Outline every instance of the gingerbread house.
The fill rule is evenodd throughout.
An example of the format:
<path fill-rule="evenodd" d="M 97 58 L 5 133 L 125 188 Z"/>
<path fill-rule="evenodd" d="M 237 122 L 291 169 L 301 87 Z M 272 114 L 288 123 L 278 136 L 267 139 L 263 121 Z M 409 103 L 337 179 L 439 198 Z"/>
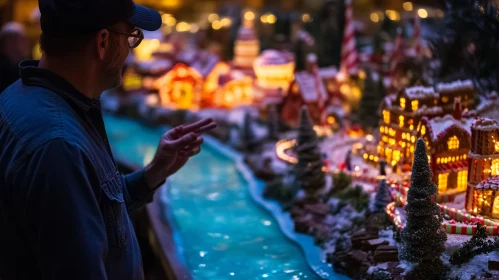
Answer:
<path fill-rule="evenodd" d="M 445 115 L 453 111 L 453 103 L 455 98 L 461 98 L 461 105 L 463 109 L 468 110 L 474 108 L 475 104 L 475 95 L 476 95 L 474 86 L 471 80 L 459 80 L 449 83 L 441 83 L 437 84 L 436 88 L 439 94 L 439 105 L 442 109 Z"/>
<path fill-rule="evenodd" d="M 239 106 L 248 105 L 252 104 L 253 100 L 253 94 L 252 90 L 253 86 L 253 78 L 244 74 L 243 72 L 236 70 L 232 70 L 232 71 L 219 77 L 218 86 L 212 98 L 213 102 L 213 106 L 220 108 L 234 108 Z"/>
<path fill-rule="evenodd" d="M 473 124 L 471 129 L 472 133 L 471 143 L 472 145 L 469 154 L 469 169 L 468 185 L 465 206 L 467 211 L 471 213 L 499 218 L 499 161 L 499 123 L 495 120 L 484 118 L 478 118 Z"/>
<path fill-rule="evenodd" d="M 193 68 L 182 63 L 178 63 L 167 73 L 154 81 L 152 85 L 153 89 L 158 91 L 159 93 L 161 105 L 164 107 L 169 107 L 175 109 L 189 109 L 196 110 L 200 108 L 204 82 L 201 74 Z"/>
<path fill-rule="evenodd" d="M 298 125 L 300 108 L 304 105 L 307 106 L 310 117 L 313 123 L 317 124 L 321 124 L 322 118 L 321 114 L 328 114 L 325 110 L 325 106 L 328 100 L 328 95 L 322 79 L 318 70 L 317 63 L 317 57 L 314 55 L 309 55 L 307 62 L 307 70 L 295 73 L 295 78 L 290 87 L 290 91 L 283 101 L 281 112 L 283 120 L 294 126 Z"/>
<path fill-rule="evenodd" d="M 260 50 L 260 43 L 253 27 L 253 22 L 245 20 L 243 24 L 239 30 L 237 36 L 234 46 L 234 56 L 233 63 L 236 68 L 252 70 L 253 64 L 257 58 L 259 54 Z"/>
<path fill-rule="evenodd" d="M 461 117 L 460 110 L 456 110 L 455 115 L 446 115 L 443 117 L 437 117 L 430 119 L 426 117 L 423 118 L 417 128 L 418 133 L 416 138 L 423 138 L 427 145 L 430 164 L 433 176 L 433 181 L 438 185 L 438 194 L 447 194 L 465 192 L 467 188 L 468 166 L 468 153 L 471 147 L 471 126 L 475 118 Z M 415 150 L 412 144 L 410 150 Z"/>

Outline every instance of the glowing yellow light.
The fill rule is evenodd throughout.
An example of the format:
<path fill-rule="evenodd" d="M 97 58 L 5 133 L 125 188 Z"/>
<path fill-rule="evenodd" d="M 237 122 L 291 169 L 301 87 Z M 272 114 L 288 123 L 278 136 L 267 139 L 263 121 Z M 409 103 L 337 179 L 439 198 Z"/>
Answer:
<path fill-rule="evenodd" d="M 378 13 L 371 13 L 370 17 L 371 21 L 376 23 L 379 22 L 380 19 Z"/>
<path fill-rule="evenodd" d="M 411 11 L 413 10 L 413 6 L 412 2 L 404 2 L 403 5 L 403 9 L 407 11 Z"/>
<path fill-rule="evenodd" d="M 174 17 L 170 16 L 168 17 L 164 20 L 164 22 L 167 26 L 171 27 L 175 26 L 175 25 L 177 21 Z"/>
<path fill-rule="evenodd" d="M 231 19 L 229 18 L 224 18 L 221 20 L 222 26 L 227 27 L 231 25 L 232 23 Z"/>
<path fill-rule="evenodd" d="M 399 125 L 400 127 L 404 127 L 404 116 L 399 116 Z"/>
<path fill-rule="evenodd" d="M 411 130 L 415 129 L 414 128 L 414 125 L 411 124 L 409 128 Z"/>
<path fill-rule="evenodd" d="M 406 103 L 406 99 L 402 97 L 401 99 L 400 97 L 400 107 L 403 109 L 405 109 Z"/>
<path fill-rule="evenodd" d="M 400 15 L 397 11 L 391 10 L 387 10 L 385 13 L 388 18 L 393 21 L 397 21 L 400 20 Z"/>
<path fill-rule="evenodd" d="M 213 23 L 215 21 L 219 19 L 219 16 L 216 14 L 213 13 L 209 15 L 208 18 L 209 22 Z"/>
<path fill-rule="evenodd" d="M 424 9 L 419 9 L 418 11 L 418 15 L 422 18 L 427 18 L 428 16 L 428 12 Z"/>
<path fill-rule="evenodd" d="M 421 129 L 421 135 L 425 135 L 426 131 L 426 130 L 425 126 L 422 126 Z"/>
<path fill-rule="evenodd" d="M 185 32 L 190 30 L 190 24 L 186 22 L 179 22 L 176 27 L 176 30 L 179 32 Z"/>
<path fill-rule="evenodd" d="M 275 15 L 271 14 L 270 13 L 267 17 L 267 21 L 269 24 L 273 24 L 275 23 L 277 19 Z"/>
<path fill-rule="evenodd" d="M 309 14 L 303 14 L 302 16 L 302 20 L 303 22 L 307 22 L 311 21 L 311 18 Z"/>
<path fill-rule="evenodd" d="M 374 158 L 373 154 L 372 156 L 371 154 L 369 157 L 369 160 L 373 160 Z"/>
<path fill-rule="evenodd" d="M 216 20 L 214 22 L 213 20 L 212 27 L 213 29 L 218 30 L 222 28 L 222 23 L 220 21 Z"/>
<path fill-rule="evenodd" d="M 382 125 L 380 128 L 380 132 L 383 133 L 384 133 L 384 128 Z"/>
<path fill-rule="evenodd" d="M 367 141 L 372 141 L 373 139 L 373 135 L 367 135 L 366 138 Z"/>
<path fill-rule="evenodd" d="M 448 143 L 448 149 L 450 150 L 454 150 L 459 148 L 459 140 L 456 136 L 452 136 L 454 137 L 449 138 Z"/>
<path fill-rule="evenodd" d="M 385 123 L 390 123 L 390 112 L 386 110 L 383 110 L 383 119 Z"/>
<path fill-rule="evenodd" d="M 437 158 L 437 164 L 440 164 L 441 159 L 439 158 Z"/>
<path fill-rule="evenodd" d="M 260 18 L 261 22 L 264 23 L 268 23 L 267 15 L 262 15 Z"/>
<path fill-rule="evenodd" d="M 418 100 L 415 100 L 411 101 L 412 110 L 414 111 L 418 110 Z"/>
<path fill-rule="evenodd" d="M 367 159 L 368 158 L 368 154 L 366 152 L 363 156 L 364 159 Z"/>
<path fill-rule="evenodd" d="M 250 20 L 254 20 L 255 16 L 255 14 L 251 11 L 249 11 L 245 13 L 244 16 L 245 20 L 252 21 Z"/>

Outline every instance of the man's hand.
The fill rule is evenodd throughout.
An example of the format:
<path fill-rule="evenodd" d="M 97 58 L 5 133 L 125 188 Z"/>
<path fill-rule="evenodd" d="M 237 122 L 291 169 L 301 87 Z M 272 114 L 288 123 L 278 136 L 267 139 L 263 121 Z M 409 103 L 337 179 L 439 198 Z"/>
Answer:
<path fill-rule="evenodd" d="M 146 168 L 146 175 L 150 188 L 156 188 L 164 180 L 169 176 L 173 174 L 186 164 L 190 157 L 197 155 L 200 151 L 200 147 L 203 142 L 201 134 L 209 130 L 216 128 L 217 124 L 211 119 L 204 119 L 189 125 L 181 125 L 165 133 L 160 140 L 156 153 L 152 161 Z"/>

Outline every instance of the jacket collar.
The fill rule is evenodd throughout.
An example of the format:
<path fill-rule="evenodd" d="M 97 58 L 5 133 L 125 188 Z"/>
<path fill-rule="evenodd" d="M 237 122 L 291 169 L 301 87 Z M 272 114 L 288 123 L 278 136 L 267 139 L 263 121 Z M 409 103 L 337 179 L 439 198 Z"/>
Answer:
<path fill-rule="evenodd" d="M 80 92 L 72 85 L 68 81 L 49 70 L 40 68 L 38 67 L 39 61 L 37 60 L 24 60 L 19 64 L 20 72 L 20 76 L 23 84 L 33 86 L 38 86 L 47 88 L 59 94 L 66 100 L 72 103 L 86 112 L 93 106 L 100 105 L 99 99 L 93 99 L 86 96 Z"/>

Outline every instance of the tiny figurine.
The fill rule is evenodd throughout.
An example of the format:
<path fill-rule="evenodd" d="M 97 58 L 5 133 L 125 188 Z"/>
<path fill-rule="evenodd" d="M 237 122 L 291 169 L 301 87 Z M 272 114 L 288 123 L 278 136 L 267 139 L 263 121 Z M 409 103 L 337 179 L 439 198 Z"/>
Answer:
<path fill-rule="evenodd" d="M 348 171 L 352 171 L 351 158 L 352 152 L 350 149 L 347 153 L 345 160 L 346 168 Z"/>

